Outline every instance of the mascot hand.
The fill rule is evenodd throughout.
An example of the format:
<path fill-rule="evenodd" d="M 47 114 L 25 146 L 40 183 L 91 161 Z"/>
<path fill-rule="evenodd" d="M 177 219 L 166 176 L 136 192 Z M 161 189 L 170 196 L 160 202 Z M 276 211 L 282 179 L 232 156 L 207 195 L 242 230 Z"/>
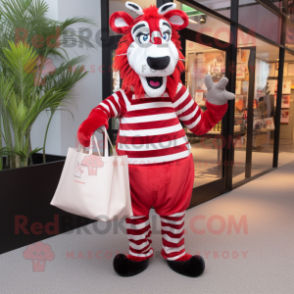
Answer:
<path fill-rule="evenodd" d="M 93 109 L 89 116 L 80 126 L 77 134 L 79 142 L 84 146 L 87 147 L 90 145 L 90 139 L 93 134 L 97 130 L 100 132 L 104 132 L 108 127 L 108 117 L 104 111 Z"/>
<path fill-rule="evenodd" d="M 206 98 L 209 103 L 216 105 L 221 105 L 226 104 L 228 100 L 232 100 L 235 98 L 235 94 L 232 93 L 227 91 L 226 90 L 225 88 L 229 80 L 225 77 L 221 78 L 219 82 L 215 84 L 212 79 L 211 75 L 206 75 L 205 78 L 205 82 L 207 89 L 207 91 Z"/>

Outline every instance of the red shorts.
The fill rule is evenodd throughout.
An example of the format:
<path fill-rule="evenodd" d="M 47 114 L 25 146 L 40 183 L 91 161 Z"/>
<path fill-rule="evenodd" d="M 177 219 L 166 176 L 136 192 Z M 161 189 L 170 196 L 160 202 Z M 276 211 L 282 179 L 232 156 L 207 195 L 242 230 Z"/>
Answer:
<path fill-rule="evenodd" d="M 192 154 L 187 157 L 176 161 L 158 164 L 142 165 L 129 165 L 129 173 L 131 193 L 132 205 L 134 216 L 149 215 L 149 210 L 153 207 L 159 216 L 168 216 L 176 213 L 185 211 L 188 207 L 190 203 L 194 180 L 194 164 Z"/>

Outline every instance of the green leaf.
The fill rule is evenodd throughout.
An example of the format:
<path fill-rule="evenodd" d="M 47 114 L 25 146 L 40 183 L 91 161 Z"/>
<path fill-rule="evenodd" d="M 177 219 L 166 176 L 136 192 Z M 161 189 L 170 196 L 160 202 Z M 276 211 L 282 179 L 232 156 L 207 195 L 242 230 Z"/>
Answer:
<path fill-rule="evenodd" d="M 76 83 L 87 75 L 82 66 L 87 56 L 80 56 L 70 59 L 66 50 L 61 46 L 74 39 L 84 43 L 87 48 L 98 48 L 94 40 L 90 40 L 81 35 L 69 34 L 69 27 L 79 23 L 95 24 L 92 20 L 78 16 L 67 19 L 62 22 L 49 19 L 45 16 L 49 8 L 44 0 L 0 0 L 0 121 L 3 127 L 0 136 L 9 148 L 13 148 L 15 153 L 9 153 L 19 166 L 27 164 L 28 158 L 35 150 L 41 151 L 40 147 L 30 152 L 30 131 L 40 113 L 44 111 L 49 111 L 52 117 L 57 110 L 66 110 L 77 94 L 73 92 L 73 88 Z M 40 74 L 46 62 L 51 60 L 56 69 L 46 74 L 46 79 L 44 83 L 40 83 Z M 50 118 L 45 133 L 43 152 L 45 153 L 46 138 L 50 123 Z M 59 45 L 53 36 L 61 37 Z M 55 65 L 55 59 L 59 65 Z"/>
<path fill-rule="evenodd" d="M 36 148 L 29 153 L 29 157 L 36 153 L 38 153 L 38 152 L 43 150 L 43 148 L 37 148 L 39 147 Z"/>

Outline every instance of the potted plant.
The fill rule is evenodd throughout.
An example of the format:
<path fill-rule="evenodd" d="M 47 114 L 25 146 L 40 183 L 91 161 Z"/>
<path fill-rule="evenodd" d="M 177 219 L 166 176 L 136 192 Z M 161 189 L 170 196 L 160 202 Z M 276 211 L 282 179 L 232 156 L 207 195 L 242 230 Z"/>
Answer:
<path fill-rule="evenodd" d="M 45 17 L 48 6 L 43 0 L 12 0 L 6 1 L 0 0 L 0 66 L 0 171 L 5 164 L 6 169 L 0 172 L 1 199 L 2 203 L 0 211 L 0 233 L 2 241 L 0 245 L 0 253 L 8 251 L 75 228 L 91 221 L 68 214 L 50 205 L 51 200 L 56 189 L 63 166 L 63 161 L 38 165 L 33 165 L 32 155 L 43 149 L 43 157 L 44 163 L 46 158 L 45 149 L 47 133 L 54 113 L 59 109 L 66 109 L 66 105 L 74 96 L 72 90 L 73 86 L 87 74 L 81 64 L 86 59 L 85 55 L 69 59 L 65 50 L 61 47 L 62 43 L 68 42 L 73 37 L 67 30 L 70 25 L 81 22 L 92 23 L 89 19 L 81 18 L 74 18 L 68 19 L 63 22 L 54 21 Z M 32 150 L 30 140 L 31 129 L 38 116 L 45 111 L 50 113 L 47 127 L 44 131 L 44 145 L 39 148 Z M 75 36 L 92 48 L 96 46 L 90 41 Z M 52 57 L 59 60 L 59 66 L 52 66 Z M 15 38 L 15 33 L 24 32 Z M 49 37 L 55 35 L 59 36 L 55 39 Z M 35 36 L 40 36 L 37 43 Z M 42 70 L 46 68 L 45 75 Z"/>

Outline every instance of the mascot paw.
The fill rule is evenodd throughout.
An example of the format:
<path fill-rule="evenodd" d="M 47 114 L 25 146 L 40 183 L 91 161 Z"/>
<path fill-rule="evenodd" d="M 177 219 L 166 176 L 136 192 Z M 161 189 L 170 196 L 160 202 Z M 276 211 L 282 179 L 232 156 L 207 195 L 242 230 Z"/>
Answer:
<path fill-rule="evenodd" d="M 167 262 L 170 268 L 176 272 L 183 275 L 191 277 L 196 277 L 200 276 L 203 272 L 205 268 L 205 264 L 204 259 L 200 256 L 196 255 L 198 256 L 192 256 L 189 260 L 183 261 L 173 261 L 167 260 Z"/>
<path fill-rule="evenodd" d="M 149 263 L 149 259 L 142 261 L 136 262 L 129 259 L 123 254 L 118 254 L 114 259 L 113 265 L 115 270 L 117 274 L 124 277 L 133 276 L 138 274 L 142 272 L 148 267 Z"/>

